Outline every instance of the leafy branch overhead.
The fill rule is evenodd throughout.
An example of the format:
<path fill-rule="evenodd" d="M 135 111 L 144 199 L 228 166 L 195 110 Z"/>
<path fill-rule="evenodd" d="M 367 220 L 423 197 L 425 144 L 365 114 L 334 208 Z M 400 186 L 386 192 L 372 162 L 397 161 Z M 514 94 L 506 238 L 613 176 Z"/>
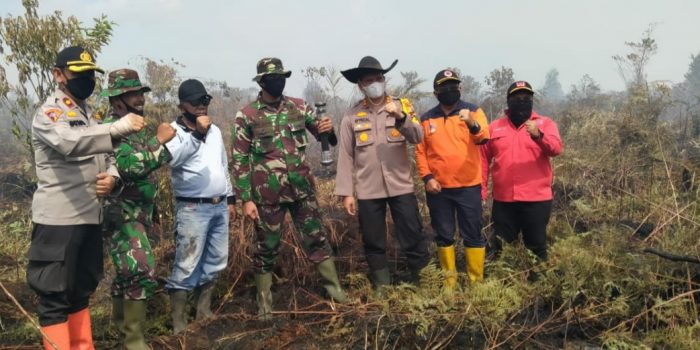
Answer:
<path fill-rule="evenodd" d="M 25 11 L 24 15 L 15 17 L 10 15 L 0 19 L 0 53 L 3 57 L 3 62 L 0 62 L 0 106 L 9 110 L 12 114 L 14 127 L 13 133 L 25 143 L 27 149 L 31 149 L 28 132 L 32 115 L 38 106 L 56 87 L 51 73 L 56 53 L 66 46 L 81 45 L 97 57 L 103 47 L 109 43 L 115 23 L 111 21 L 104 15 L 94 19 L 92 26 L 86 26 L 73 15 L 65 17 L 59 10 L 47 15 L 38 15 L 39 0 L 24 0 L 23 4 Z M 8 68 L 17 72 L 17 83 L 8 81 Z"/>

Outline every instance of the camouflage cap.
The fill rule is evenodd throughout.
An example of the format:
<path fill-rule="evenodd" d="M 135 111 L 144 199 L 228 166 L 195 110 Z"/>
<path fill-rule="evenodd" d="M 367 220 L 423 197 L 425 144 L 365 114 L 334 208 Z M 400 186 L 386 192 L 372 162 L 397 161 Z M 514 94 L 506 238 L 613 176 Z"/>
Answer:
<path fill-rule="evenodd" d="M 253 79 L 253 81 L 259 82 L 262 77 L 266 75 L 276 74 L 283 75 L 287 78 L 291 76 L 291 71 L 285 71 L 282 62 L 279 58 L 268 57 L 262 59 L 258 61 L 257 66 L 257 75 Z"/>
<path fill-rule="evenodd" d="M 100 95 L 109 97 L 118 96 L 130 91 L 137 91 L 148 92 L 152 90 L 147 86 L 143 86 L 136 71 L 129 69 L 118 69 L 109 73 L 108 78 L 108 84 L 106 89 L 102 90 Z"/>

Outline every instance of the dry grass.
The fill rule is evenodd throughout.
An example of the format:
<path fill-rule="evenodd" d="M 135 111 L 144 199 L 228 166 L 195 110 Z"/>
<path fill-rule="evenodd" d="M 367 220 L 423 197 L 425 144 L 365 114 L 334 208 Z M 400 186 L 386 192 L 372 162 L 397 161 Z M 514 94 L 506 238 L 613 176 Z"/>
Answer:
<path fill-rule="evenodd" d="M 215 298 L 216 320 L 195 326 L 183 337 L 170 337 L 167 298 L 162 292 L 151 302 L 151 325 L 147 332 L 155 349 L 205 348 L 232 349 L 412 349 L 503 348 L 574 349 L 597 345 L 612 349 L 660 348 L 691 349 L 700 347 L 700 267 L 694 264 L 670 261 L 642 252 L 649 247 L 692 257 L 700 257 L 698 186 L 681 186 L 682 172 L 693 167 L 678 156 L 681 148 L 699 151 L 696 143 L 677 145 L 673 128 L 636 112 L 645 103 L 630 99 L 614 111 L 578 109 L 564 112 L 558 121 L 566 147 L 565 154 L 555 161 L 555 204 L 550 230 L 550 261 L 540 264 L 520 245 L 506 247 L 500 260 L 488 262 L 486 282 L 470 286 L 460 274 L 460 289 L 451 295 L 440 290 L 442 275 L 436 267 L 424 270 L 422 287 L 401 284 L 389 289 L 383 298 L 375 298 L 368 281 L 356 220 L 345 215 L 333 193 L 333 180 L 318 180 L 318 199 L 325 212 L 324 221 L 338 261 L 338 269 L 353 301 L 349 306 L 326 302 L 313 267 L 306 259 L 290 223 L 286 223 L 282 249 L 274 275 L 275 321 L 259 322 L 255 317 L 251 256 L 254 247 L 252 225 L 239 217 L 231 229 L 229 266 L 220 279 Z M 24 284 L 25 253 L 29 242 L 28 200 L 7 199 L 0 214 L 0 280 L 27 310 L 35 311 L 35 299 Z M 172 204 L 166 170 L 159 174 L 161 222 L 152 233 L 160 278 L 168 276 L 173 257 Z M 37 343 L 38 333 L 5 296 L 0 296 L 0 348 L 23 348 Z M 115 346 L 116 333 L 109 323 L 109 297 L 106 289 L 113 268 L 107 263 L 107 276 L 94 298 L 95 337 L 102 348 Z M 404 274 L 405 267 L 394 239 L 389 251 L 395 275 Z M 423 220 L 428 223 L 426 207 L 422 207 Z"/>

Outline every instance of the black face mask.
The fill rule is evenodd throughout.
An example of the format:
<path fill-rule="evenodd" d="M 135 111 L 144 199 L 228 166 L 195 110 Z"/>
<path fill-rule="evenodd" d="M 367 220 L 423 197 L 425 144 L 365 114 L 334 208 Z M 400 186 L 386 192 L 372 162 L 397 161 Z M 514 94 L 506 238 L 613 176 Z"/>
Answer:
<path fill-rule="evenodd" d="M 189 112 L 185 111 L 184 110 L 183 115 L 184 117 L 192 123 L 196 123 L 196 120 L 198 116 Z"/>
<path fill-rule="evenodd" d="M 530 118 L 532 112 L 533 106 L 533 100 L 510 100 L 507 102 L 509 111 L 508 116 L 509 118 L 517 128 Z"/>
<path fill-rule="evenodd" d="M 446 106 L 451 106 L 458 102 L 459 101 L 461 96 L 461 92 L 460 91 L 455 89 L 456 90 L 450 90 L 439 92 L 437 94 L 437 98 L 440 104 Z"/>
<path fill-rule="evenodd" d="M 277 98 L 281 96 L 285 87 L 286 83 L 286 79 L 282 78 L 276 79 L 264 79 L 261 86 L 263 90 L 264 90 L 268 93 L 273 97 Z"/>
<path fill-rule="evenodd" d="M 93 92 L 95 88 L 96 84 L 95 80 L 91 78 L 87 77 L 80 77 L 67 80 L 66 87 L 70 94 L 77 99 L 84 100 L 88 98 Z"/>

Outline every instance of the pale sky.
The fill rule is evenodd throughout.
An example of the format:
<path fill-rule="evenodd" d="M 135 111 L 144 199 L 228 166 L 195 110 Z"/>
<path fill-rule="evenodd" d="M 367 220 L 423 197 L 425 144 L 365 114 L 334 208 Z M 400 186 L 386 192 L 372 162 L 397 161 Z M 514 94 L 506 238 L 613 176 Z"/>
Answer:
<path fill-rule="evenodd" d="M 363 55 L 374 55 L 386 66 L 397 57 L 400 63 L 389 76 L 399 81 L 399 71 L 416 71 L 428 81 L 421 88 L 426 91 L 432 89 L 431 80 L 438 71 L 447 66 L 456 67 L 482 82 L 488 72 L 503 65 L 514 69 L 516 79 L 528 80 L 536 87 L 541 87 L 548 69 L 557 68 L 565 91 L 585 74 L 592 76 L 606 90 L 620 90 L 624 85 L 611 56 L 627 52 L 624 41 L 638 41 L 650 23 L 656 23 L 655 37 L 659 46 L 658 54 L 650 62 L 648 73 L 650 80 L 682 81 L 692 54 L 700 54 L 700 1 L 629 1 L 595 0 L 575 1 L 535 0 L 473 1 L 359 0 L 351 1 L 329 0 L 288 1 L 280 0 L 40 0 L 40 13 L 59 10 L 91 24 L 91 18 L 104 14 L 117 23 L 111 42 L 97 59 L 99 65 L 109 70 L 133 64 L 139 56 L 167 60 L 173 58 L 187 66 L 180 70 L 180 77 L 221 80 L 238 87 L 251 87 L 257 59 L 267 56 L 278 56 L 293 73 L 286 92 L 290 95 L 300 95 L 305 82 L 300 69 L 310 66 L 334 65 L 342 69 L 354 67 Z M 22 15 L 21 0 L 0 0 L 0 14 Z"/>

